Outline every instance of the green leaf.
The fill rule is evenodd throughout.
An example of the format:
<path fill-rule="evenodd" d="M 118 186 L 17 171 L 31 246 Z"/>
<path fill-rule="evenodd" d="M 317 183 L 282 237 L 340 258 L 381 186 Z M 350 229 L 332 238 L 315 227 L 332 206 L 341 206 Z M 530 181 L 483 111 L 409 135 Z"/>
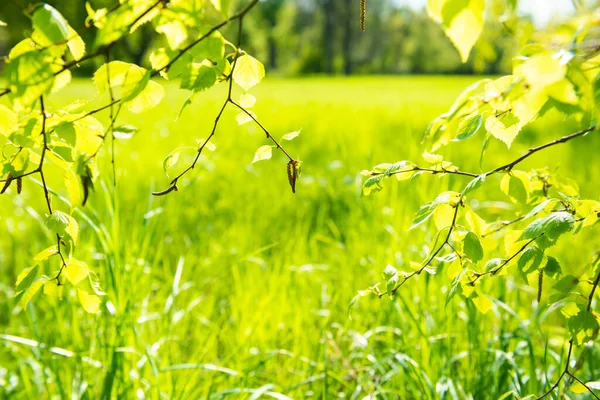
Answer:
<path fill-rule="evenodd" d="M 58 250 L 57 245 L 54 245 L 49 247 L 37 254 L 34 258 L 35 261 L 43 261 L 58 253 Z"/>
<path fill-rule="evenodd" d="M 468 232 L 463 240 L 463 247 L 465 255 L 468 258 L 473 262 L 476 263 L 482 260 L 484 255 L 484 251 L 479 239 L 476 234 L 472 232 Z"/>
<path fill-rule="evenodd" d="M 459 124 L 458 129 L 458 134 L 456 139 L 460 141 L 465 140 L 471 137 L 478 131 L 482 124 L 482 114 L 478 114 L 463 119 Z"/>
<path fill-rule="evenodd" d="M 131 125 L 122 125 L 124 126 L 114 127 L 113 132 L 114 136 L 118 139 L 125 140 L 131 139 L 139 130 L 140 129 L 136 127 Z"/>
<path fill-rule="evenodd" d="M 19 303 L 21 307 L 25 308 L 38 291 L 48 282 L 48 278 L 42 276 L 36 280 L 28 287 L 22 292 L 18 294 L 19 298 L 20 296 Z"/>
<path fill-rule="evenodd" d="M 163 86 L 154 81 L 150 80 L 142 91 L 137 94 L 134 98 L 126 103 L 126 105 L 131 112 L 137 113 L 141 113 L 149 110 L 155 107 L 160 103 L 164 96 L 164 91 Z"/>
<path fill-rule="evenodd" d="M 51 43 L 66 43 L 69 37 L 70 26 L 61 13 L 51 6 L 47 4 L 42 4 L 32 15 L 32 19 L 33 27 L 43 34 Z"/>
<path fill-rule="evenodd" d="M 47 217 L 46 222 L 46 226 L 53 232 L 61 236 L 61 237 L 66 234 L 66 230 L 70 222 L 69 215 L 64 213 L 60 211 L 55 211 Z"/>
<path fill-rule="evenodd" d="M 268 145 L 264 145 L 264 146 L 259 147 L 255 153 L 253 158 L 252 163 L 255 163 L 259 161 L 266 160 L 270 159 L 272 156 L 272 146 Z"/>
<path fill-rule="evenodd" d="M 73 147 L 76 145 L 76 138 L 77 140 L 76 130 L 72 122 L 64 121 L 55 126 L 54 130 L 59 137 L 67 144 Z"/>
<path fill-rule="evenodd" d="M 537 270 L 541 264 L 543 257 L 543 253 L 541 249 L 535 246 L 531 246 L 524 250 L 521 255 L 518 262 L 518 266 L 519 270 L 525 278 L 529 274 Z"/>
<path fill-rule="evenodd" d="M 462 193 L 465 195 L 476 190 L 484 184 L 486 178 L 486 174 L 483 174 L 478 176 L 469 182 L 466 186 Z"/>
<path fill-rule="evenodd" d="M 0 104 L 0 134 L 7 137 L 16 130 L 18 129 L 18 118 L 16 113 L 5 106 Z"/>
<path fill-rule="evenodd" d="M 205 59 L 216 62 L 224 57 L 225 47 L 225 42 L 223 36 L 218 32 L 213 32 L 212 34 L 198 43 L 189 50 L 194 59 L 201 60 Z M 241 56 L 236 65 L 236 70 L 241 58 Z"/>
<path fill-rule="evenodd" d="M 572 275 L 567 275 L 562 278 L 554 284 L 553 289 L 558 292 L 566 294 L 571 292 L 579 283 L 579 279 Z"/>
<path fill-rule="evenodd" d="M 93 79 L 96 85 L 99 94 L 105 93 L 109 87 L 108 83 L 110 80 L 110 85 L 113 91 L 113 95 L 121 99 L 126 102 L 132 100 L 144 90 L 149 81 L 150 75 L 147 70 L 136 65 L 120 61 L 112 61 L 101 66 L 94 74 Z"/>
<path fill-rule="evenodd" d="M 483 17 L 485 7 L 484 0 L 429 0 L 428 6 L 429 12 L 434 18 L 441 21 L 445 32 L 459 52 L 463 63 L 467 61 L 471 50 L 482 32 L 484 22 Z"/>
<path fill-rule="evenodd" d="M 246 109 L 251 108 L 255 105 L 256 101 L 256 98 L 252 95 L 248 93 L 244 93 L 240 95 L 239 101 L 239 105 L 244 108 Z M 299 130 L 298 133 L 300 132 Z"/>
<path fill-rule="evenodd" d="M 63 271 L 64 276 L 68 279 L 68 281 L 74 285 L 76 285 L 89 276 L 89 270 L 86 264 L 80 261 L 75 259 L 71 259 L 66 266 Z"/>
<path fill-rule="evenodd" d="M 360 299 L 360 298 L 364 297 L 373 293 L 371 290 L 362 290 L 358 291 L 357 295 L 353 297 L 348 306 L 348 315 L 350 319 L 352 319 L 351 312 L 352 308 L 357 304 Z"/>
<path fill-rule="evenodd" d="M 15 283 L 15 287 L 17 292 L 24 290 L 31 285 L 37 276 L 38 270 L 38 265 L 36 265 L 31 267 L 24 269 L 18 276 Z"/>
<path fill-rule="evenodd" d="M 415 164 L 409 161 L 404 160 L 395 163 L 390 166 L 386 169 L 385 168 L 384 175 L 385 177 L 389 177 L 390 175 L 395 174 L 402 171 L 405 171 L 414 169 L 415 165 Z"/>
<path fill-rule="evenodd" d="M 256 85 L 264 78 L 265 72 L 263 64 L 252 56 L 246 54 L 239 57 L 236 62 L 233 74 L 233 80 L 246 91 L 247 91 Z"/>
<path fill-rule="evenodd" d="M 491 115 L 486 119 L 485 126 L 486 130 L 493 136 L 505 143 L 509 149 L 521 129 L 518 118 L 509 112 L 497 118 L 495 115 Z"/>
<path fill-rule="evenodd" d="M 482 294 L 478 294 L 478 296 L 472 299 L 473 302 L 477 308 L 482 314 L 486 314 L 491 308 L 493 305 L 493 303 L 486 295 Z"/>
<path fill-rule="evenodd" d="M 527 219 L 536 215 L 544 209 L 548 204 L 553 203 L 557 201 L 556 199 L 546 199 L 546 200 L 537 205 L 533 208 L 526 214 L 523 217 L 523 219 Z"/>
<path fill-rule="evenodd" d="M 301 133 L 301 129 L 297 131 L 291 132 L 286 134 L 282 136 L 282 140 L 286 140 L 290 141 L 297 137 Z"/>
<path fill-rule="evenodd" d="M 398 272 L 396 268 L 391 265 L 388 264 L 385 268 L 383 272 L 383 276 L 385 280 L 388 280 L 393 277 L 393 276 L 398 274 Z"/>
<path fill-rule="evenodd" d="M 101 302 L 99 297 L 95 295 L 92 295 L 85 291 L 81 289 L 77 289 L 78 297 L 85 311 L 89 313 L 97 313 L 100 311 L 99 307 Z"/>
<path fill-rule="evenodd" d="M 519 240 L 527 240 L 536 238 L 543 234 L 552 241 L 557 240 L 561 235 L 570 231 L 573 229 L 575 222 L 574 216 L 567 212 L 562 211 L 558 212 L 554 212 L 529 224 L 523 232 Z"/>
<path fill-rule="evenodd" d="M 196 93 L 201 92 L 215 85 L 217 81 L 217 75 L 216 71 L 208 61 L 207 62 L 197 63 L 191 63 L 188 68 L 183 70 L 181 74 L 181 88 L 191 90 Z"/>
<path fill-rule="evenodd" d="M 183 150 L 189 149 L 193 149 L 192 147 L 188 146 L 182 146 L 175 149 L 164 159 L 163 164 L 163 168 L 165 172 L 166 175 L 169 176 L 169 169 L 170 169 L 178 162 L 180 155 Z"/>
<path fill-rule="evenodd" d="M 492 259 L 491 259 L 486 262 L 485 269 L 486 272 L 489 272 L 503 264 L 503 260 L 499 258 L 494 258 Z"/>
<path fill-rule="evenodd" d="M 165 35 L 170 48 L 173 50 L 177 49 L 187 40 L 188 36 L 187 30 L 185 26 L 180 20 L 175 20 L 170 22 L 165 23 L 156 27 L 156 32 L 161 33 Z"/>
<path fill-rule="evenodd" d="M 438 196 L 434 201 L 423 204 L 417 212 L 409 231 L 420 225 L 429 219 L 440 204 L 452 204 L 453 202 L 457 202 L 460 198 L 460 194 L 455 192 L 445 192 Z"/>
<path fill-rule="evenodd" d="M 600 327 L 592 312 L 585 310 L 581 310 L 578 314 L 572 317 L 567 320 L 567 327 L 574 340 L 575 344 L 580 345 L 596 338 L 598 334 L 598 330 Z"/>
<path fill-rule="evenodd" d="M 511 201 L 518 204 L 523 204 L 527 203 L 528 196 L 527 189 L 523 180 L 519 177 L 512 174 L 505 174 L 501 182 L 501 189 L 506 195 L 510 197 Z"/>
<path fill-rule="evenodd" d="M 78 33 L 69 26 L 69 40 L 67 44 L 72 55 L 75 60 L 79 60 L 85 55 L 85 51 L 86 47 L 85 43 Z"/>
<path fill-rule="evenodd" d="M 373 193 L 379 192 L 384 188 L 382 187 L 381 182 L 384 177 L 383 175 L 378 175 L 369 178 L 364 182 L 363 187 L 363 195 L 367 196 Z"/>
<path fill-rule="evenodd" d="M 555 278 L 561 274 L 561 267 L 559 262 L 556 258 L 549 256 L 547 258 L 547 262 L 544 268 L 544 273 L 553 278 Z"/>
<path fill-rule="evenodd" d="M 51 66 L 51 61 L 48 56 L 48 51 L 32 51 L 24 53 L 13 59 L 6 65 L 5 75 L 11 90 L 11 96 L 18 109 L 23 109 L 32 105 L 37 102 L 40 96 L 49 92 L 53 86 L 54 82 L 54 73 Z"/>

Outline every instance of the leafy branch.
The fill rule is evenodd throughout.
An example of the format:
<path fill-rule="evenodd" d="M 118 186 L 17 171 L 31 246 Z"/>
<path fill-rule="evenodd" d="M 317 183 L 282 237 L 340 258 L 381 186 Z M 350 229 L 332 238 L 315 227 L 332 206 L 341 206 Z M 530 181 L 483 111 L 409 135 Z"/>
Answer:
<path fill-rule="evenodd" d="M 431 263 L 435 258 L 443 249 L 447 245 L 453 249 L 455 249 L 450 242 L 451 235 L 455 228 L 458 215 L 458 210 L 462 203 L 463 196 L 462 192 L 459 197 L 454 206 L 454 210 L 451 225 L 447 227 L 448 231 L 443 242 L 437 248 L 423 263 L 420 268 L 416 270 L 409 274 L 405 274 L 400 282 L 394 287 L 390 290 L 383 293 L 378 293 L 379 297 L 389 294 L 393 296 L 400 288 L 407 281 L 411 278 L 422 273 Z"/>
<path fill-rule="evenodd" d="M 576 377 L 570 369 L 570 362 L 574 345 L 573 339 L 570 339 L 564 368 L 558 378 L 548 391 L 547 391 L 535 399 L 540 400 L 548 396 L 557 389 L 559 385 L 566 375 L 567 376 L 576 381 L 581 385 L 596 399 L 600 399 L 600 397 L 594 393 L 591 387 Z M 591 312 L 594 295 L 597 288 L 600 283 L 600 267 L 598 273 L 593 283 L 592 288 L 589 294 L 586 308 L 588 312 Z M 596 265 L 600 260 L 600 253 L 596 258 L 592 265 Z"/>
<path fill-rule="evenodd" d="M 410 168 L 403 169 L 389 173 L 373 171 L 368 175 L 374 177 L 383 175 L 388 176 L 399 174 L 422 172 L 430 173 L 434 175 L 439 174 L 443 174 L 464 176 L 476 178 L 481 177 L 483 179 L 488 176 L 503 172 L 509 172 L 517 165 L 533 155 L 550 147 L 565 143 L 576 138 L 582 137 L 591 132 L 597 131 L 597 126 L 594 125 L 587 128 L 571 134 L 562 137 L 536 147 L 531 148 L 525 153 L 516 159 L 512 161 L 481 174 L 460 170 L 455 168 L 451 169 L 445 168 L 436 169 L 432 168 L 426 168 L 414 165 Z"/>
<path fill-rule="evenodd" d="M 164 67 L 155 72 L 159 72 L 164 70 L 174 63 L 175 61 L 196 44 L 210 35 L 211 33 L 227 23 L 236 19 L 238 20 L 238 37 L 237 44 L 230 73 L 225 77 L 225 81 L 228 82 L 228 89 L 226 98 L 221 107 L 216 117 L 211 131 L 208 137 L 201 143 L 197 149 L 196 155 L 192 163 L 170 181 L 169 187 L 161 191 L 151 192 L 155 196 L 162 196 L 178 190 L 177 183 L 182 177 L 195 168 L 204 149 L 216 133 L 217 128 L 222 115 L 229 104 L 234 105 L 250 117 L 263 131 L 266 135 L 285 156 L 289 159 L 292 164 L 295 161 L 289 154 L 256 117 L 245 108 L 233 100 L 232 96 L 233 84 L 233 75 L 238 62 L 239 57 L 241 56 L 240 52 L 242 36 L 243 20 L 246 14 L 257 2 L 257 0 L 252 2 L 241 11 L 222 23 L 216 26 L 192 44 L 186 47 Z"/>

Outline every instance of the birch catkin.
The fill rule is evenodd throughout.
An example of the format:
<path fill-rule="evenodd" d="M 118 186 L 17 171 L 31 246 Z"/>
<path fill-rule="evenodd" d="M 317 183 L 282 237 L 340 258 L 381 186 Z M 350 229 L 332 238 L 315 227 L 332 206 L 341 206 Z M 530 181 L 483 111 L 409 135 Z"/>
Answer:
<path fill-rule="evenodd" d="M 366 0 L 360 0 L 360 21 L 361 31 L 364 32 L 365 32 L 366 28 Z"/>

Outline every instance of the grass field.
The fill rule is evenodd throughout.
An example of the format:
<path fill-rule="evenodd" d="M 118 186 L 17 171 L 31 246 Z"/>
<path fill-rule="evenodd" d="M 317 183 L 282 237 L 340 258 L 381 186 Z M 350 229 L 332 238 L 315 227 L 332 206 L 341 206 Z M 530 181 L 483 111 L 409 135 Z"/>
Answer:
<path fill-rule="evenodd" d="M 511 390 L 522 396 L 548 388 L 562 364 L 565 333 L 560 313 L 538 314 L 534 291 L 512 277 L 498 277 L 483 284 L 496 305 L 485 315 L 458 298 L 445 307 L 448 276 L 422 276 L 404 286 L 395 300 L 364 298 L 348 318 L 348 305 L 356 292 L 378 281 L 386 264 L 400 265 L 424 257 L 427 231 L 406 232 L 417 208 L 440 192 L 467 183 L 461 177 L 423 177 L 414 182 L 391 182 L 376 196 L 362 197 L 360 171 L 379 163 L 410 159 L 420 162 L 422 133 L 432 118 L 447 110 L 458 93 L 475 78 L 446 77 L 268 79 L 254 91 L 258 101 L 254 111 L 275 137 L 302 128 L 301 135 L 287 145 L 288 152 L 303 159 L 303 175 L 294 196 L 288 186 L 285 160 L 278 152 L 271 161 L 250 165 L 255 149 L 268 142 L 254 125 L 237 126 L 233 109 L 226 113 L 214 140 L 218 150 L 207 155 L 173 195 L 157 198 L 149 192 L 168 187 L 161 163 L 170 150 L 207 136 L 224 95 L 223 87 L 201 96 L 175 121 L 186 94 L 170 86 L 161 107 L 140 116 L 124 114 L 121 120 L 142 128 L 133 139 L 117 143 L 117 187 L 113 188 L 108 155 L 100 156 L 104 175 L 89 204 L 75 213 L 82 227 L 78 256 L 97 271 L 107 295 L 100 315 L 87 315 L 72 295 L 55 304 L 45 296 L 37 296 L 27 309 L 15 308 L 13 284 L 17 275 L 51 240 L 37 215 L 44 211 L 40 189 L 33 181 L 26 181 L 23 197 L 0 197 L 0 397 L 13 399 L 50 398 L 285 398 L 414 399 L 419 398 L 494 399 Z M 590 161 L 600 149 L 599 137 L 588 137 L 532 158 L 525 167 L 548 165 L 581 182 L 582 195 L 598 200 L 600 172 Z M 577 127 L 555 115 L 525 131 L 509 151 L 497 141 L 490 146 L 484 165 L 490 167 L 515 158 L 533 143 L 544 143 Z M 571 252 L 569 238 L 552 250 L 574 274 L 582 269 L 600 245 L 600 238 L 591 231 L 577 238 L 581 251 Z M 462 146 L 450 146 L 445 154 L 464 169 L 477 171 L 481 136 Z M 49 107 L 96 95 L 91 85 L 78 83 L 50 99 Z M 600 348 L 590 347 L 579 375 L 594 380 L 600 368 Z M 486 199 L 505 199 L 492 183 Z"/>

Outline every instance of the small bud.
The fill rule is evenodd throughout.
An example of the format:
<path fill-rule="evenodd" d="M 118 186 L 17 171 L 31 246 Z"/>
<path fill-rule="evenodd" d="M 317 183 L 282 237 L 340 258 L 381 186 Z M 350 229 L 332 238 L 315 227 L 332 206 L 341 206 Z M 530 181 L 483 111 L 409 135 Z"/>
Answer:
<path fill-rule="evenodd" d="M 22 190 L 22 177 L 18 177 L 20 178 L 17 178 L 17 193 L 20 194 L 21 194 Z"/>

